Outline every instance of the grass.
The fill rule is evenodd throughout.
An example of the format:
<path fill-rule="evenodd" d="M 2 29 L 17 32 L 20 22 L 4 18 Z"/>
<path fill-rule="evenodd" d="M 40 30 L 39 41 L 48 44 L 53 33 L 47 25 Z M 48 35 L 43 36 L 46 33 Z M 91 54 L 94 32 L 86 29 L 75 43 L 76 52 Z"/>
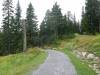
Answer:
<path fill-rule="evenodd" d="M 71 53 L 73 52 L 67 49 L 64 49 L 63 52 L 68 55 L 71 61 L 75 67 L 76 71 L 77 71 L 77 75 L 98 75 L 89 67 L 88 67 L 87 63 L 84 62 L 84 63 L 79 59 L 76 57 L 74 53 Z"/>
<path fill-rule="evenodd" d="M 65 47 L 71 50 L 74 50 L 85 51 L 95 54 L 95 55 L 100 57 L 100 35 L 94 35 L 96 36 L 90 35 L 76 35 L 75 37 L 71 38 L 65 38 L 61 40 L 57 40 L 55 44 L 52 45 L 52 47 L 65 48 Z"/>
<path fill-rule="evenodd" d="M 25 53 L 21 53 L 13 55 L 6 56 L 0 57 L 0 75 L 30 75 L 28 74 L 32 72 L 31 71 L 39 66 L 39 64 L 43 63 L 47 55 L 44 51 L 40 51 L 40 49 L 38 48 L 33 48 L 31 49 L 30 49 L 26 52 Z"/>
<path fill-rule="evenodd" d="M 100 35 L 93 36 L 85 35 L 80 35 L 78 36 L 74 39 L 72 40 L 75 42 L 74 49 L 75 49 L 82 51 L 80 50 L 85 51 L 95 54 L 96 56 L 100 56 Z"/>

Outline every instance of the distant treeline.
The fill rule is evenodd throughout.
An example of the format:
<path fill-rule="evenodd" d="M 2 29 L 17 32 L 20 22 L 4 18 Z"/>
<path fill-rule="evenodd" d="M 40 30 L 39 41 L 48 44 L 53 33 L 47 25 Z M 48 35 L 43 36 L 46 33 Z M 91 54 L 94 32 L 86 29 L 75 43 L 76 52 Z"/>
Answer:
<path fill-rule="evenodd" d="M 82 32 L 86 34 L 91 34 L 95 35 L 95 34 L 100 32 L 100 0 L 86 0 L 85 7 L 82 8 L 82 19 L 81 24 L 82 28 Z"/>

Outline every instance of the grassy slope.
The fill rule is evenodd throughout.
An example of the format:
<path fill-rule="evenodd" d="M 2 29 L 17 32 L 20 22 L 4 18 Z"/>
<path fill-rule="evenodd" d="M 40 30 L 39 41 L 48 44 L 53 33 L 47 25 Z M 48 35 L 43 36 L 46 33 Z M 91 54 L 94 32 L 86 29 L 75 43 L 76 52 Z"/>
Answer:
<path fill-rule="evenodd" d="M 81 51 L 87 51 L 93 53 L 98 56 L 100 56 L 100 35 L 92 36 L 84 35 L 80 35 L 78 36 L 74 39 L 73 39 L 75 46 L 74 44 L 74 49 L 81 50 L 79 51 L 83 50 Z"/>
<path fill-rule="evenodd" d="M 66 38 L 62 40 L 57 41 L 58 46 L 60 43 L 60 47 L 58 48 L 62 48 L 66 47 L 72 50 L 86 51 L 93 53 L 98 56 L 100 56 L 100 35 L 93 36 L 91 35 L 76 35 L 75 37 L 71 38 Z M 55 44 L 54 46 L 56 46 Z"/>
<path fill-rule="evenodd" d="M 76 35 L 76 37 L 72 38 L 66 38 L 62 40 L 58 40 L 55 45 L 54 43 L 52 46 L 53 47 L 57 47 L 59 51 L 60 49 L 62 51 L 69 56 L 73 64 L 74 64 L 77 71 L 78 75 L 98 75 L 90 68 L 89 68 L 86 62 L 82 63 L 84 62 L 82 61 L 76 57 L 76 55 L 71 51 L 75 49 L 75 50 L 86 51 L 91 52 L 98 56 L 100 56 L 100 35 L 95 36 L 81 35 Z"/>
<path fill-rule="evenodd" d="M 40 64 L 44 62 L 44 58 L 45 59 L 47 54 L 45 52 L 41 51 L 40 50 L 39 48 L 35 48 L 33 49 L 29 49 L 26 53 L 22 53 L 13 55 L 6 56 L 4 57 L 0 57 L 0 75 L 27 75 L 29 71 L 30 71 L 38 67 L 39 65 Z"/>

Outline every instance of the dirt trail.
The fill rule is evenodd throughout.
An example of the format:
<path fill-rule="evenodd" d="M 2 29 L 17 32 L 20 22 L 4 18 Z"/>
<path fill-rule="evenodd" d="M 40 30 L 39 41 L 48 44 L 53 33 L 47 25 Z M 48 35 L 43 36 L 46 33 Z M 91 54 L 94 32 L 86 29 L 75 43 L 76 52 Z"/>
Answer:
<path fill-rule="evenodd" d="M 57 51 L 51 50 L 47 50 L 48 54 L 48 56 L 45 62 L 41 65 L 40 65 L 39 69 L 35 70 L 37 71 L 34 71 L 32 75 L 77 75 L 74 67 L 72 63 L 71 63 L 69 58 L 67 57 L 69 56 L 67 56 L 63 53 Z"/>

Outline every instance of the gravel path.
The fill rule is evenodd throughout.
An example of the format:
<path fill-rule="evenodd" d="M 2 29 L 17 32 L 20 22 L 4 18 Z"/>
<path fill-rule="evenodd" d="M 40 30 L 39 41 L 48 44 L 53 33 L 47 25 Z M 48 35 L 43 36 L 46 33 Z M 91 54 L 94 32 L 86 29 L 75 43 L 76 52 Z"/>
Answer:
<path fill-rule="evenodd" d="M 70 59 L 63 53 L 57 51 L 51 50 L 47 50 L 48 54 L 48 56 L 45 62 L 43 63 L 45 64 L 40 65 L 39 69 L 35 71 L 34 71 L 32 75 L 76 75 L 76 72 L 74 67 L 70 61 Z"/>

